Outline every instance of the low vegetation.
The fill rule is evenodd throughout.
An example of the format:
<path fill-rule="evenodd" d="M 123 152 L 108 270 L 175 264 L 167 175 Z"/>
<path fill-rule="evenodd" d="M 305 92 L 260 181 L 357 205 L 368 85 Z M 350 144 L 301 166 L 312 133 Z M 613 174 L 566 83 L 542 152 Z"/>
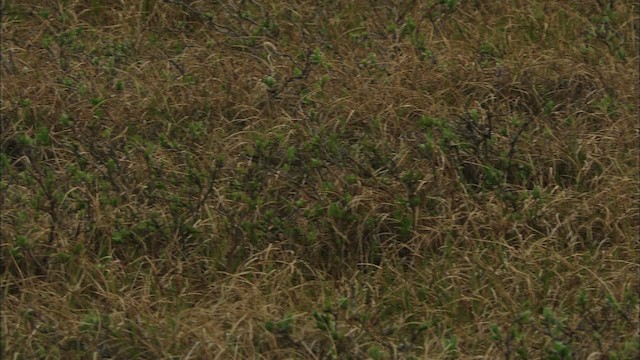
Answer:
<path fill-rule="evenodd" d="M 293 2 L 157 0 L 131 1 L 6 1 L 2 1 L 1 198 L 2 359 L 11 359 L 591 359 L 635 359 L 639 357 L 638 60 L 638 7 L 635 1 L 592 0 L 584 1 L 320 1 Z"/>

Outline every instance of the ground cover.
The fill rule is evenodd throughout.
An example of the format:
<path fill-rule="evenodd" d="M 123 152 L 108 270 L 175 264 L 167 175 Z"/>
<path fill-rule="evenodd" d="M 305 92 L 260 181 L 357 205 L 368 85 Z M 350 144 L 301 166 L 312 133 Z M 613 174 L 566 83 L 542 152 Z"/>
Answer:
<path fill-rule="evenodd" d="M 304 1 L 292 2 L 146 0 L 117 2 L 94 1 L 2 1 L 0 196 L 1 206 L 2 358 L 229 359 L 495 359 L 633 359 L 639 356 L 638 65 L 638 7 L 635 1 Z"/>

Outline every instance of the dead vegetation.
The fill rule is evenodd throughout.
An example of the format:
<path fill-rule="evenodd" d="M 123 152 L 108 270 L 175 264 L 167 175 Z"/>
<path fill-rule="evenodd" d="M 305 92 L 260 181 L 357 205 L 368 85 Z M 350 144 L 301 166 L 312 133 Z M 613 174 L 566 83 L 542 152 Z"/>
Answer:
<path fill-rule="evenodd" d="M 638 7 L 633 1 L 409 1 L 295 2 L 145 0 L 141 2 L 73 1 L 2 1 L 1 116 L 2 356 L 8 359 L 82 358 L 149 359 L 173 358 L 356 359 L 460 358 L 633 359 L 640 353 L 638 333 Z"/>

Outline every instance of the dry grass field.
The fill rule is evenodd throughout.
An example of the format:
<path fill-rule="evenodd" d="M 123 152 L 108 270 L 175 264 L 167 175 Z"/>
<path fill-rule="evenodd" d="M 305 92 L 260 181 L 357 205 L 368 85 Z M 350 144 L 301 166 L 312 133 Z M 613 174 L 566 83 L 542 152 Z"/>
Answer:
<path fill-rule="evenodd" d="M 1 1 L 1 209 L 2 359 L 631 359 L 639 358 L 639 253 L 638 100 L 639 8 L 633 0 L 501 1 L 449 0 L 353 1 L 42 0 Z"/>

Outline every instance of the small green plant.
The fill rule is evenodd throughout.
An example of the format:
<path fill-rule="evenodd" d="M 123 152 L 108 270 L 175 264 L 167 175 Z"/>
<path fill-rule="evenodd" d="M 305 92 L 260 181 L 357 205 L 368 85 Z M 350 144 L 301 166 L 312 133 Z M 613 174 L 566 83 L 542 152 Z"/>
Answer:
<path fill-rule="evenodd" d="M 292 328 L 293 318 L 290 314 L 281 319 L 276 321 L 269 320 L 265 322 L 265 329 L 272 333 L 281 334 L 291 334 L 293 329 Z"/>
<path fill-rule="evenodd" d="M 49 128 L 46 126 L 40 126 L 38 129 L 36 137 L 36 142 L 40 145 L 50 145 L 51 141 L 49 132 Z"/>
<path fill-rule="evenodd" d="M 562 360 L 571 359 L 571 348 L 561 341 L 554 341 L 547 349 L 547 359 L 552 360 Z"/>
<path fill-rule="evenodd" d="M 327 68 L 332 68 L 331 64 L 327 62 L 325 55 L 319 48 L 317 48 L 311 53 L 310 58 L 310 60 L 311 64 L 316 65 L 321 65 Z"/>
<path fill-rule="evenodd" d="M 372 345 L 369 349 L 368 353 L 369 357 L 373 360 L 382 360 L 386 358 L 386 353 L 376 345 Z"/>
<path fill-rule="evenodd" d="M 458 357 L 458 337 L 455 335 L 450 335 L 446 337 L 445 337 L 443 346 L 444 350 L 444 353 L 447 354 L 447 358 L 454 359 Z"/>
<path fill-rule="evenodd" d="M 272 76 L 268 75 L 263 78 L 263 84 L 269 89 L 274 89 L 276 82 L 275 78 Z"/>
<path fill-rule="evenodd" d="M 404 37 L 405 36 L 412 36 L 415 34 L 416 26 L 415 22 L 412 17 L 408 17 L 405 23 L 402 28 L 400 35 Z"/>

